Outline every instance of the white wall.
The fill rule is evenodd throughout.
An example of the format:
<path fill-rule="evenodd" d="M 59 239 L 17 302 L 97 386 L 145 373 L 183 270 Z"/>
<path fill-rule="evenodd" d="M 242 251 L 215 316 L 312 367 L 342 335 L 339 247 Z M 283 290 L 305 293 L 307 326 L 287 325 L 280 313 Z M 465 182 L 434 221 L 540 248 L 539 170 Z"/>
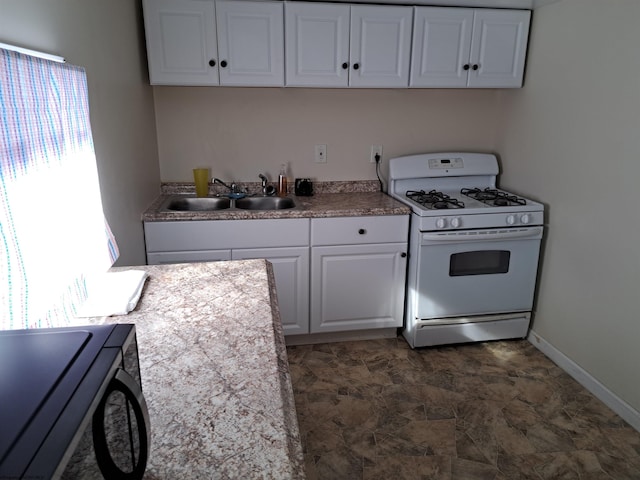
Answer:
<path fill-rule="evenodd" d="M 491 150 L 494 143 L 497 90 L 395 90 L 280 88 L 154 87 L 161 174 L 163 181 L 192 181 L 192 168 L 199 165 L 212 167 L 212 175 L 226 180 L 257 181 L 259 172 L 266 172 L 271 179 L 277 178 L 280 163 L 288 161 L 290 177 L 310 177 L 319 180 L 363 180 L 376 179 L 374 165 L 370 163 L 370 148 L 372 144 L 383 145 L 383 169 L 390 157 L 418 152 L 456 149 Z M 314 144 L 327 144 L 327 164 L 317 164 L 313 162 Z"/>
<path fill-rule="evenodd" d="M 106 216 L 119 244 L 121 255 L 117 265 L 145 264 L 143 235 L 140 215 L 159 193 L 160 181 L 154 120 L 152 89 L 148 84 L 140 2 L 129 0 L 2 0 L 0 6 L 0 42 L 17 45 L 64 56 L 69 63 L 86 67 L 88 80 L 91 120 L 103 201 Z M 51 185 L 51 192 L 42 192 L 49 197 L 54 206 L 56 185 Z M 55 214 L 64 214 L 64 210 L 58 209 Z"/>
<path fill-rule="evenodd" d="M 640 347 L 640 315 L 638 309 L 640 301 L 640 111 L 640 3 L 635 0 L 564 0 L 559 3 L 540 8 L 534 12 L 525 89 L 501 93 L 501 120 L 497 145 L 505 167 L 501 185 L 546 202 L 548 214 L 547 238 L 533 329 L 540 335 L 635 409 L 640 411 Z"/>

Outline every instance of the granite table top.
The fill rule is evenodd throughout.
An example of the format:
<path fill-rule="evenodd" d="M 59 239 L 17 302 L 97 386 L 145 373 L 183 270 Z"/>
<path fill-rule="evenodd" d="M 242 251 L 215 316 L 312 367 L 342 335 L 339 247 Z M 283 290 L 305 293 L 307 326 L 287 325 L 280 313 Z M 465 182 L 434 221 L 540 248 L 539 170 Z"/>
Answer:
<path fill-rule="evenodd" d="M 386 215 L 410 215 L 410 208 L 406 205 L 380 191 L 378 186 L 372 182 L 327 182 L 328 185 L 318 185 L 317 193 L 312 196 L 296 196 L 291 193 L 289 195 L 294 201 L 296 206 L 290 209 L 276 210 L 244 210 L 235 208 L 213 211 L 172 211 L 161 208 L 169 196 L 182 195 L 195 196 L 193 184 L 181 184 L 163 185 L 162 193 L 142 215 L 142 220 L 150 222 L 155 221 L 223 220 L 253 219 L 296 218 L 311 218 L 357 216 Z M 210 191 L 211 196 L 219 194 L 224 192 L 211 186 Z M 249 191 L 255 191 L 255 187 L 249 186 Z"/>
<path fill-rule="evenodd" d="M 147 271 L 150 275 L 136 309 L 127 315 L 89 319 L 89 323 L 132 323 L 136 325 L 143 389 L 151 419 L 151 452 L 145 479 L 305 479 L 303 457 L 284 339 L 281 326 L 271 265 L 265 260 L 237 261 L 113 268 L 114 272 L 133 268 Z"/>

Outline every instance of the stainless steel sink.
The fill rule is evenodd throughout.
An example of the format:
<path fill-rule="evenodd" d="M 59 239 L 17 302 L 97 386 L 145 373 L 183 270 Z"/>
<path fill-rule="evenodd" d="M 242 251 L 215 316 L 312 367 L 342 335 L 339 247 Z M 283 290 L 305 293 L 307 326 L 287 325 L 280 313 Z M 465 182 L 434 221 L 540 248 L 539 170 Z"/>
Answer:
<path fill-rule="evenodd" d="M 229 198 L 221 197 L 170 197 L 161 208 L 166 210 L 175 211 L 211 211 L 227 209 L 231 207 L 231 201 Z"/>
<path fill-rule="evenodd" d="M 253 197 L 246 197 L 239 199 L 232 199 L 225 197 L 198 197 L 178 195 L 167 198 L 160 207 L 160 211 L 183 212 L 200 212 L 224 210 L 236 208 L 246 210 L 277 210 L 294 208 L 296 206 L 292 198 L 270 197 L 263 196 Z"/>
<path fill-rule="evenodd" d="M 239 199 L 235 201 L 235 206 L 240 209 L 255 210 L 277 210 L 294 208 L 295 206 L 293 199 L 286 197 L 244 197 L 246 198 Z"/>

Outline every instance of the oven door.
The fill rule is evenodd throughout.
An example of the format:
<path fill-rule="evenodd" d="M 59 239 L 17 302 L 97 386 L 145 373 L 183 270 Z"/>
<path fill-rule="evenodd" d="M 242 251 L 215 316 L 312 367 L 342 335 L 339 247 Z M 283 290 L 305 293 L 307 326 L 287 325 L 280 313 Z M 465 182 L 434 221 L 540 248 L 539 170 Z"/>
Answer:
<path fill-rule="evenodd" d="M 543 226 L 521 228 L 511 228 L 437 232 L 421 232 L 416 284 L 415 309 L 418 319 L 435 319 L 453 317 L 530 311 L 532 307 Z"/>

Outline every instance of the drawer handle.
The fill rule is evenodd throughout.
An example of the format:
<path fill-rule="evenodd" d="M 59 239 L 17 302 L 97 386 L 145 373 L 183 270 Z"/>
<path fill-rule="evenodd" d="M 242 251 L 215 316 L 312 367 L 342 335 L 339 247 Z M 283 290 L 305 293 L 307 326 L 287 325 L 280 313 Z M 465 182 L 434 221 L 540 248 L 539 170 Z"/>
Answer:
<path fill-rule="evenodd" d="M 362 235 L 366 234 L 366 229 L 360 228 L 358 231 L 359 234 Z"/>

